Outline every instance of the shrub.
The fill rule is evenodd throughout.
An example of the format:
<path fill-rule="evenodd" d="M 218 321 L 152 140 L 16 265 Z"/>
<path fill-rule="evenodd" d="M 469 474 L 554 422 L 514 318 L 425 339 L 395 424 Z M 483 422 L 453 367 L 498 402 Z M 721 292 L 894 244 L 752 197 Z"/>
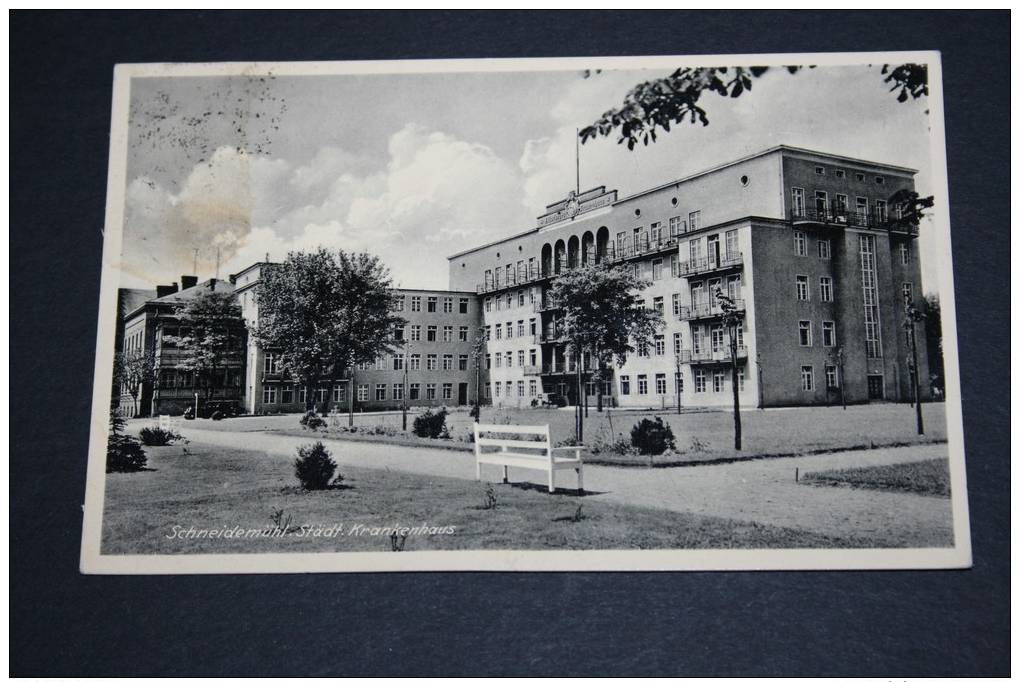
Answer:
<path fill-rule="evenodd" d="M 333 478 L 338 466 L 320 440 L 314 444 L 299 446 L 297 452 L 297 456 L 294 462 L 295 474 L 304 490 L 325 490 L 332 484 L 336 484 L 343 480 L 343 476 L 338 474 Z"/>
<path fill-rule="evenodd" d="M 147 446 L 163 446 L 171 444 L 176 440 L 181 439 L 180 435 L 172 431 L 158 427 L 144 427 L 139 433 L 142 443 Z"/>
<path fill-rule="evenodd" d="M 309 410 L 301 418 L 300 423 L 304 428 L 315 431 L 326 426 L 326 421 L 318 415 L 316 414 L 314 410 Z"/>
<path fill-rule="evenodd" d="M 415 418 L 413 425 L 413 431 L 416 436 L 427 438 L 449 438 L 449 434 L 446 427 L 446 421 L 447 413 L 444 407 L 436 412 L 428 410 Z"/>
<path fill-rule="evenodd" d="M 480 405 L 477 401 L 471 408 L 469 412 L 469 416 L 474 420 L 480 419 Z"/>
<path fill-rule="evenodd" d="M 124 419 L 114 411 L 110 413 L 110 435 L 108 439 L 106 467 L 107 473 L 115 472 L 120 473 L 134 472 L 144 469 L 147 462 L 147 458 L 139 441 L 134 437 L 123 434 Z"/>
<path fill-rule="evenodd" d="M 675 447 L 675 438 L 669 425 L 664 423 L 659 416 L 653 420 L 644 418 L 631 429 L 631 444 L 643 454 L 648 455 L 658 455 Z"/>

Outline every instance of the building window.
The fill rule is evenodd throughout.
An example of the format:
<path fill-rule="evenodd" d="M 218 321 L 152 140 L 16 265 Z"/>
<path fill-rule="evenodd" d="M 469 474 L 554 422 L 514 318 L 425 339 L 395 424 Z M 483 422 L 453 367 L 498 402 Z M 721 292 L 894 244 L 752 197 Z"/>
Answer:
<path fill-rule="evenodd" d="M 827 365 L 825 368 L 826 388 L 838 388 L 838 375 L 836 366 Z"/>
<path fill-rule="evenodd" d="M 405 308 L 405 300 L 403 296 L 398 296 L 393 298 L 393 310 L 397 312 L 402 312 Z"/>
<path fill-rule="evenodd" d="M 288 384 L 283 386 L 281 390 L 281 403 L 289 404 L 294 402 L 294 389 L 293 385 Z"/>
<path fill-rule="evenodd" d="M 453 326 L 443 326 L 443 342 L 449 343 L 453 341 Z"/>
<path fill-rule="evenodd" d="M 359 384 L 357 388 L 357 401 L 363 402 L 368 400 L 369 392 L 369 384 Z"/>
<path fill-rule="evenodd" d="M 429 325 L 427 328 L 427 336 L 426 340 L 429 342 L 437 342 L 437 332 L 438 328 L 437 325 Z"/>
<path fill-rule="evenodd" d="M 277 353 L 271 352 L 267 352 L 264 357 L 264 373 L 269 374 L 279 374 L 280 357 Z"/>
<path fill-rule="evenodd" d="M 411 341 L 421 341 L 421 325 L 411 325 Z"/>
<path fill-rule="evenodd" d="M 459 298 L 459 314 L 467 314 L 468 312 L 469 298 Z"/>
<path fill-rule="evenodd" d="M 298 395 L 297 402 L 304 406 L 307 402 L 307 386 L 301 385 L 298 389 Z"/>
<path fill-rule="evenodd" d="M 822 321 L 823 341 L 823 347 L 834 347 L 836 344 L 836 338 L 835 321 Z"/>
<path fill-rule="evenodd" d="M 818 257 L 822 259 L 831 259 L 831 244 L 830 240 L 826 239 L 818 239 Z"/>
<path fill-rule="evenodd" d="M 794 251 L 796 256 L 806 256 L 806 237 L 804 232 L 800 231 L 794 231 L 793 235 L 794 237 Z"/>
<path fill-rule="evenodd" d="M 426 369 L 429 371 L 436 371 L 438 362 L 438 354 L 427 354 L 426 361 L 427 359 L 427 365 Z"/>
<path fill-rule="evenodd" d="M 900 260 L 902 265 L 908 265 L 910 262 L 910 256 L 909 247 L 907 243 L 901 243 L 899 246 Z"/>
<path fill-rule="evenodd" d="M 466 371 L 468 368 L 468 355 L 464 354 L 458 355 L 458 369 L 461 371 Z"/>
<path fill-rule="evenodd" d="M 813 391 L 814 389 L 813 367 L 809 365 L 807 366 L 801 366 L 801 382 L 802 390 L 807 391 Z"/>
<path fill-rule="evenodd" d="M 686 221 L 683 220 L 681 216 L 674 216 L 669 219 L 669 231 L 671 237 L 675 237 L 687 231 L 686 226 Z"/>
<path fill-rule="evenodd" d="M 332 399 L 334 403 L 342 403 L 346 401 L 346 385 L 342 383 L 335 383 L 333 386 Z"/>
<path fill-rule="evenodd" d="M 674 332 L 673 335 L 673 350 L 674 354 L 679 355 L 682 348 L 682 336 L 680 332 Z"/>
<path fill-rule="evenodd" d="M 819 278 L 820 292 L 820 298 L 821 302 L 832 302 L 833 296 L 832 277 L 824 276 Z"/>
<path fill-rule="evenodd" d="M 799 321 L 799 342 L 800 346 L 812 346 L 812 337 L 811 322 L 802 320 L 803 321 Z"/>
<path fill-rule="evenodd" d="M 517 391 L 518 397 L 524 397 L 525 393 L 525 388 L 523 380 L 517 380 Z"/>
<path fill-rule="evenodd" d="M 268 384 L 263 387 L 263 391 L 262 402 L 265 404 L 275 404 L 277 400 L 277 386 L 274 384 Z"/>
<path fill-rule="evenodd" d="M 411 383 L 409 386 L 409 400 L 419 400 L 421 395 L 420 383 Z"/>
<path fill-rule="evenodd" d="M 523 289 L 518 292 L 518 306 L 522 308 L 525 304 L 525 293 Z"/>
<path fill-rule="evenodd" d="M 676 385 L 676 390 L 677 394 L 682 394 L 684 391 L 684 377 L 682 372 L 678 370 L 675 377 Z"/>
<path fill-rule="evenodd" d="M 824 167 L 820 166 L 816 166 L 814 170 L 816 175 L 824 175 L 825 171 Z"/>
<path fill-rule="evenodd" d="M 862 173 L 855 173 L 855 179 L 859 182 L 863 182 L 865 179 L 865 175 Z"/>
<path fill-rule="evenodd" d="M 652 260 L 652 280 L 657 281 L 662 278 L 663 258 Z"/>
<path fill-rule="evenodd" d="M 453 313 L 453 299 L 450 297 L 443 297 L 443 309 L 444 313 Z"/>
<path fill-rule="evenodd" d="M 411 312 L 421 312 L 421 296 L 411 296 Z"/>
<path fill-rule="evenodd" d="M 868 215 L 868 200 L 864 197 L 856 197 L 855 204 L 855 208 L 858 218 L 862 220 L 862 221 L 866 219 Z"/>
<path fill-rule="evenodd" d="M 660 356 L 665 355 L 665 339 L 664 335 L 656 335 L 654 338 L 654 343 L 655 355 Z"/>
<path fill-rule="evenodd" d="M 657 395 L 663 395 L 667 393 L 666 386 L 666 374 L 655 374 L 655 386 Z"/>
<path fill-rule="evenodd" d="M 506 351 L 506 367 L 510 369 L 513 365 L 513 351 Z"/>
<path fill-rule="evenodd" d="M 700 210 L 698 211 L 694 211 L 689 213 L 689 230 L 692 231 L 699 229 L 701 226 L 701 214 Z"/>
<path fill-rule="evenodd" d="M 884 200 L 876 200 L 875 205 L 875 217 L 878 223 L 881 225 L 887 222 L 888 215 L 887 210 L 887 202 Z"/>
<path fill-rule="evenodd" d="M 532 378 L 529 382 L 529 397 L 533 397 L 537 396 L 537 381 Z"/>
<path fill-rule="evenodd" d="M 434 296 L 428 296 L 427 299 L 427 312 L 432 313 L 437 312 L 437 307 L 438 297 Z"/>
<path fill-rule="evenodd" d="M 496 353 L 494 354 L 495 362 L 495 367 L 497 368 L 501 368 L 502 366 L 502 357 L 503 357 L 501 353 Z"/>
<path fill-rule="evenodd" d="M 421 354 L 411 354 L 410 356 L 409 369 L 417 371 L 421 368 Z"/>
<path fill-rule="evenodd" d="M 904 282 L 902 285 L 902 297 L 904 301 L 913 301 L 913 290 L 912 283 L 908 282 Z"/>
<path fill-rule="evenodd" d="M 393 355 L 393 370 L 404 370 L 404 361 L 405 359 L 403 355 Z"/>
<path fill-rule="evenodd" d="M 442 397 L 444 400 L 448 400 L 452 399 L 452 383 L 442 383 Z"/>
<path fill-rule="evenodd" d="M 403 384 L 395 383 L 392 386 L 392 394 L 393 400 L 402 401 L 404 398 L 404 388 Z"/>
<path fill-rule="evenodd" d="M 876 184 L 884 184 L 884 178 L 881 176 L 875 176 L 874 180 Z"/>
<path fill-rule="evenodd" d="M 486 354 L 485 359 L 485 366 L 486 370 L 488 370 L 492 368 L 492 357 L 490 354 Z"/>
<path fill-rule="evenodd" d="M 797 300 L 805 301 L 809 300 L 809 294 L 808 277 L 805 275 L 796 275 L 796 290 Z"/>
<path fill-rule="evenodd" d="M 796 187 L 791 188 L 792 214 L 793 217 L 804 217 L 806 214 L 805 197 L 804 188 Z"/>
<path fill-rule="evenodd" d="M 836 169 L 835 172 L 835 177 L 840 179 L 845 178 L 845 170 L 841 169 Z"/>
<path fill-rule="evenodd" d="M 648 392 L 648 384 L 647 375 L 642 374 L 637 376 L 637 386 L 639 395 L 646 395 Z"/>
<path fill-rule="evenodd" d="M 509 339 L 513 338 L 513 323 L 510 321 L 506 321 L 506 338 Z"/>
<path fill-rule="evenodd" d="M 453 367 L 453 354 L 443 354 L 443 371 L 452 371 Z"/>
<path fill-rule="evenodd" d="M 487 296 L 484 300 L 484 306 L 485 312 L 491 312 L 492 308 L 492 298 Z"/>
<path fill-rule="evenodd" d="M 653 308 L 660 317 L 664 315 L 664 299 L 661 295 L 657 297 L 653 297 Z"/>
<path fill-rule="evenodd" d="M 681 295 L 678 293 L 674 293 L 671 300 L 672 302 L 672 310 L 673 316 L 679 318 L 681 314 Z"/>
<path fill-rule="evenodd" d="M 375 391 L 375 400 L 379 401 L 386 400 L 386 396 L 387 392 L 386 384 L 376 384 Z"/>
<path fill-rule="evenodd" d="M 718 370 L 713 373 L 713 392 L 719 393 L 725 391 L 725 371 Z"/>
<path fill-rule="evenodd" d="M 738 382 L 738 391 L 743 393 L 745 386 L 745 373 L 744 369 L 740 369 L 737 374 Z"/>
<path fill-rule="evenodd" d="M 714 354 L 726 350 L 726 337 L 723 325 L 719 324 L 716 324 L 711 327 L 710 333 L 711 341 L 711 348 Z"/>
<path fill-rule="evenodd" d="M 695 393 L 704 393 L 707 389 L 707 379 L 705 370 L 701 369 L 696 369 L 694 373 Z"/>
<path fill-rule="evenodd" d="M 459 341 L 463 342 L 467 342 L 469 333 L 469 327 L 463 326 L 459 326 Z"/>
<path fill-rule="evenodd" d="M 426 394 L 425 396 L 427 400 L 436 400 L 436 383 L 426 383 Z"/>
<path fill-rule="evenodd" d="M 519 366 L 523 367 L 525 364 L 525 354 L 524 350 L 519 350 L 517 353 L 517 361 Z"/>
<path fill-rule="evenodd" d="M 725 258 L 728 260 L 733 260 L 739 255 L 738 236 L 738 230 L 730 230 L 725 233 Z"/>
<path fill-rule="evenodd" d="M 496 324 L 494 328 L 495 332 L 495 339 L 497 340 L 501 340 L 502 338 L 502 325 L 498 324 Z"/>
<path fill-rule="evenodd" d="M 625 375 L 620 377 L 620 391 L 621 395 L 630 395 L 630 377 Z"/>
<path fill-rule="evenodd" d="M 533 348 L 529 350 L 529 364 L 534 367 L 537 363 L 537 350 Z"/>

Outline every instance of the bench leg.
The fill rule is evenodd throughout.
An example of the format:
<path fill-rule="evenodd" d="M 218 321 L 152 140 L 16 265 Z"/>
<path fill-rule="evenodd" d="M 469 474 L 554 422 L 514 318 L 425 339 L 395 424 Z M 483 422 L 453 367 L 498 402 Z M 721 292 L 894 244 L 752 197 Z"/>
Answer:
<path fill-rule="evenodd" d="M 555 482 L 554 478 L 555 470 L 550 467 L 548 474 L 548 492 L 551 494 L 555 492 Z"/>
<path fill-rule="evenodd" d="M 582 469 L 580 466 L 576 469 L 577 475 L 577 485 L 579 494 L 583 494 L 584 490 L 583 483 Z"/>
<path fill-rule="evenodd" d="M 480 481 L 481 479 L 481 465 L 480 461 L 476 460 L 476 480 Z"/>

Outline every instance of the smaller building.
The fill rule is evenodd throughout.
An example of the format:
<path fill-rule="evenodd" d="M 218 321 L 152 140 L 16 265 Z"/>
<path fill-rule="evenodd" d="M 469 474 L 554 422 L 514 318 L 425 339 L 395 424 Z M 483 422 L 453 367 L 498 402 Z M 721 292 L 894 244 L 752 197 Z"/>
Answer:
<path fill-rule="evenodd" d="M 166 414 L 179 416 L 188 407 L 207 400 L 232 403 L 240 408 L 243 391 L 244 349 L 247 342 L 244 322 L 240 319 L 227 330 L 237 350 L 235 357 L 226 359 L 220 372 L 211 379 L 212 385 L 209 390 L 197 380 L 193 373 L 178 368 L 183 353 L 170 339 L 186 335 L 188 330 L 182 329 L 177 313 L 180 306 L 190 299 L 210 291 L 232 292 L 233 288 L 230 282 L 214 279 L 199 283 L 195 276 L 182 276 L 180 283 L 157 287 L 154 298 L 144 300 L 132 310 L 124 315 L 121 351 L 125 353 L 153 353 L 154 369 L 152 379 L 142 383 L 137 400 L 121 387 L 120 392 L 120 410 L 127 416 Z"/>

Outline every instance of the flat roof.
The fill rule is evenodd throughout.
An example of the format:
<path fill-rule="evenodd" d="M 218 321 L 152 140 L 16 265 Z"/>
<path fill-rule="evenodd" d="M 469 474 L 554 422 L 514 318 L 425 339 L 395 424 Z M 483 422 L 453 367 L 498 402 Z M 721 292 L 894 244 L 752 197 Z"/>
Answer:
<path fill-rule="evenodd" d="M 856 158 L 787 145 L 780 144 L 724 163 L 701 170 L 618 199 L 610 205 L 615 206 L 654 192 L 758 158 L 776 153 L 785 152 L 840 162 L 864 165 L 913 175 L 917 173 L 917 169 L 885 163 Z M 447 257 L 448 260 L 522 237 L 539 231 L 539 226 L 512 235 L 455 253 Z M 556 206 L 558 202 L 549 206 Z"/>

